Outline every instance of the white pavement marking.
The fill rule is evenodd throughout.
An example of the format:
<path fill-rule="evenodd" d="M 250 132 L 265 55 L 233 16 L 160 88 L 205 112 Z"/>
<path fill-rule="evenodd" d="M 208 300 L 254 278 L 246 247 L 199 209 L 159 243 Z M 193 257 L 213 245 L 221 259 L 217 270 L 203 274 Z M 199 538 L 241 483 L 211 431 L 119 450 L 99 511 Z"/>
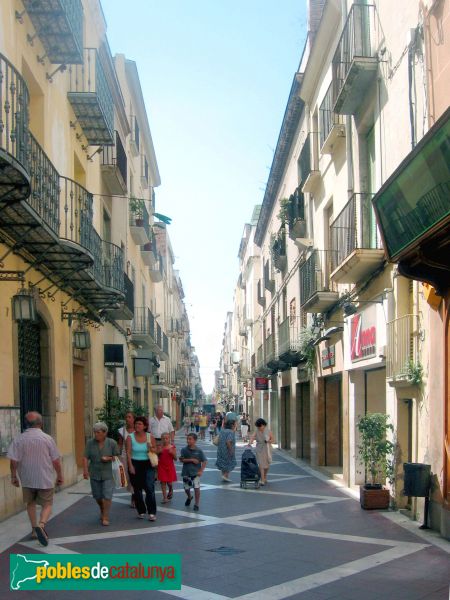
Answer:
<path fill-rule="evenodd" d="M 419 550 L 430 545 L 422 544 L 414 542 L 403 542 L 382 538 L 375 538 L 369 537 L 335 533 L 279 526 L 275 526 L 264 523 L 265 524 L 246 522 L 248 515 L 243 515 L 243 518 L 235 517 L 237 525 L 250 528 L 258 529 L 262 529 L 279 533 L 285 533 L 308 537 L 320 538 L 328 540 L 333 539 L 333 540 L 376 545 L 397 547 L 398 546 L 405 546 L 417 547 Z"/>
<path fill-rule="evenodd" d="M 413 545 L 403 544 L 398 546 L 370 556 L 359 559 L 316 573 L 274 586 L 237 597 L 233 600 L 282 600 L 294 595 L 331 583 L 352 575 L 358 574 L 364 571 L 406 556 L 424 548 L 428 545 L 417 544 Z"/>

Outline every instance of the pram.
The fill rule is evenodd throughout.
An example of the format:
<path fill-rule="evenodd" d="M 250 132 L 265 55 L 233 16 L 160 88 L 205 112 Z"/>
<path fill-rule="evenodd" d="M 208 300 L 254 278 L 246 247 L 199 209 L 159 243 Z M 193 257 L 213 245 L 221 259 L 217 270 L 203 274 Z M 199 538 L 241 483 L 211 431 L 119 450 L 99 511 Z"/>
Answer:
<path fill-rule="evenodd" d="M 260 486 L 260 479 L 261 477 L 255 454 L 249 446 L 248 448 L 243 451 L 241 462 L 241 475 L 240 488 L 247 488 L 247 484 L 252 484 L 257 490 Z"/>

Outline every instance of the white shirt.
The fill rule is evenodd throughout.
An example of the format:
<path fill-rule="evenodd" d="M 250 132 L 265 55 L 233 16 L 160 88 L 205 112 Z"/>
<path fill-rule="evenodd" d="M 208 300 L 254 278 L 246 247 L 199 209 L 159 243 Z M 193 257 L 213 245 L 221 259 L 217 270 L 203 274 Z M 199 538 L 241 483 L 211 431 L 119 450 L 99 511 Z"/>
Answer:
<path fill-rule="evenodd" d="M 55 483 L 55 470 L 52 462 L 59 458 L 59 452 L 53 439 L 39 428 L 32 427 L 26 430 L 13 440 L 8 450 L 7 457 L 11 460 L 15 460 L 18 464 L 17 470 L 21 483 L 22 487 L 37 489 L 50 489 L 54 487 Z"/>
<path fill-rule="evenodd" d="M 157 439 L 161 438 L 162 434 L 167 433 L 173 433 L 174 429 L 170 418 L 164 415 L 159 419 L 156 417 L 152 417 L 149 423 L 150 429 L 150 433 Z"/>

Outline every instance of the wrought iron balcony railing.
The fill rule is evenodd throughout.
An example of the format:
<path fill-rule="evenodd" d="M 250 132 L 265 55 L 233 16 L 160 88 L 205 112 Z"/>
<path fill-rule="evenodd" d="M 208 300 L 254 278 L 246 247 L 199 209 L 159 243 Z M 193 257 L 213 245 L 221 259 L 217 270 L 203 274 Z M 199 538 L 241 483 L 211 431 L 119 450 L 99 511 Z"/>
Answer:
<path fill-rule="evenodd" d="M 270 249 L 272 261 L 275 267 L 278 271 L 282 271 L 286 268 L 287 264 L 286 245 L 286 232 L 285 227 L 281 227 L 277 234 L 276 234 L 271 242 L 271 246 Z"/>
<path fill-rule="evenodd" d="M 328 140 L 333 136 L 333 131 L 337 129 L 337 133 L 336 137 L 343 136 L 345 131 L 344 119 L 343 116 L 334 112 L 334 95 L 335 90 L 332 81 L 319 108 L 319 145 L 323 152 L 329 152 L 329 147 L 335 140 L 332 143 L 328 144 Z"/>
<path fill-rule="evenodd" d="M 102 248 L 103 286 L 125 293 L 123 274 L 124 263 L 123 258 L 123 252 L 122 248 L 110 242 L 102 240 Z"/>
<path fill-rule="evenodd" d="M 81 64 L 83 60 L 83 12 L 81 0 L 55 0 L 49 1 L 23 0 L 24 5 L 36 31 L 44 47 L 49 61 L 56 64 Z"/>
<path fill-rule="evenodd" d="M 264 350 L 264 345 L 262 344 L 257 348 L 256 365 L 256 370 L 259 371 L 264 367 L 265 367 Z"/>
<path fill-rule="evenodd" d="M 315 249 L 304 263 L 300 266 L 300 282 L 301 304 L 303 305 L 309 301 L 317 292 L 336 292 L 336 285 L 330 280 L 331 264 L 331 257 L 334 251 Z"/>
<path fill-rule="evenodd" d="M 345 24 L 332 62 L 333 80 L 333 96 L 335 100 L 334 110 L 338 113 L 351 115 L 356 111 L 370 84 L 376 73 L 378 61 L 376 53 L 374 35 L 376 14 L 374 5 L 354 3 L 351 7 Z"/>
<path fill-rule="evenodd" d="M 59 235 L 60 213 L 60 178 L 56 169 L 34 137 L 30 132 L 29 135 L 29 143 L 27 161 L 31 178 L 31 192 L 27 202 L 34 210 L 37 214 L 56 235 Z"/>
<path fill-rule="evenodd" d="M 387 323 L 386 371 L 386 378 L 395 382 L 401 382 L 408 383 L 408 378 L 411 364 L 416 365 L 418 361 L 419 323 L 419 315 L 408 314 L 391 321 Z"/>
<path fill-rule="evenodd" d="M 352 195 L 349 201 L 330 226 L 330 240 L 331 246 L 334 251 L 330 254 L 331 266 L 331 271 L 333 271 L 356 249 L 381 249 L 382 245 L 375 218 L 371 202 L 373 194 L 363 193 L 358 193 Z"/>
<path fill-rule="evenodd" d="M 318 163 L 318 155 L 317 132 L 309 132 L 306 137 L 298 160 L 298 173 L 301 190 L 304 192 L 310 192 L 320 174 Z"/>
<path fill-rule="evenodd" d="M 295 353 L 299 351 L 300 343 L 299 339 L 302 326 L 301 317 L 295 316 L 289 316 L 280 324 L 278 332 L 278 351 L 280 358 L 291 353 Z"/>
<path fill-rule="evenodd" d="M 140 334 L 149 336 L 156 341 L 155 332 L 155 319 L 152 313 L 149 308 L 145 307 L 136 307 L 134 310 L 134 316 L 131 329 L 133 334 Z"/>
<path fill-rule="evenodd" d="M 0 148 L 16 159 L 21 164 L 23 168 L 28 169 L 28 163 L 27 161 L 29 149 L 28 139 L 29 113 L 29 94 L 27 86 L 24 80 L 20 74 L 10 62 L 0 53 Z M 3 181 L 0 181 L 2 188 L 2 193 L 0 197 L 3 195 Z M 7 194 L 8 190 L 6 187 L 5 191 Z"/>
<path fill-rule="evenodd" d="M 60 214 L 59 231 L 60 238 L 77 244 L 87 249 L 97 258 L 101 261 L 101 251 L 98 243 L 96 247 L 93 225 L 93 195 L 82 186 L 69 178 L 63 177 L 59 177 L 59 183 L 60 203 L 59 216 Z"/>
<path fill-rule="evenodd" d="M 131 115 L 130 119 L 131 123 L 131 131 L 130 144 L 130 148 L 134 156 L 138 156 L 140 152 L 140 131 L 138 122 L 136 116 Z"/>
<path fill-rule="evenodd" d="M 82 65 L 74 65 L 69 68 L 69 88 L 68 97 L 80 126 L 90 145 L 114 145 L 114 112 L 112 95 L 96 48 L 84 48 L 84 60 Z"/>
<path fill-rule="evenodd" d="M 117 131 L 115 131 L 115 146 L 104 146 L 101 159 L 101 167 L 111 193 L 116 194 L 122 194 L 126 192 L 127 188 L 127 157 L 119 135 Z"/>

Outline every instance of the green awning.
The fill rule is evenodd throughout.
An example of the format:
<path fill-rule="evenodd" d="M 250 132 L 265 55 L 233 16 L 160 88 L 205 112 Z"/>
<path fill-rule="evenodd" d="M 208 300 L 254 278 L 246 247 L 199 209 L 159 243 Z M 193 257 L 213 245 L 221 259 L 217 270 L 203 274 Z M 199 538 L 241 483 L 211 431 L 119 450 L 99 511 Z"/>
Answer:
<path fill-rule="evenodd" d="M 445 226 L 450 219 L 450 107 L 427 133 L 386 182 L 372 200 L 385 249 L 390 260 L 397 261 L 408 253 L 433 232 Z"/>

